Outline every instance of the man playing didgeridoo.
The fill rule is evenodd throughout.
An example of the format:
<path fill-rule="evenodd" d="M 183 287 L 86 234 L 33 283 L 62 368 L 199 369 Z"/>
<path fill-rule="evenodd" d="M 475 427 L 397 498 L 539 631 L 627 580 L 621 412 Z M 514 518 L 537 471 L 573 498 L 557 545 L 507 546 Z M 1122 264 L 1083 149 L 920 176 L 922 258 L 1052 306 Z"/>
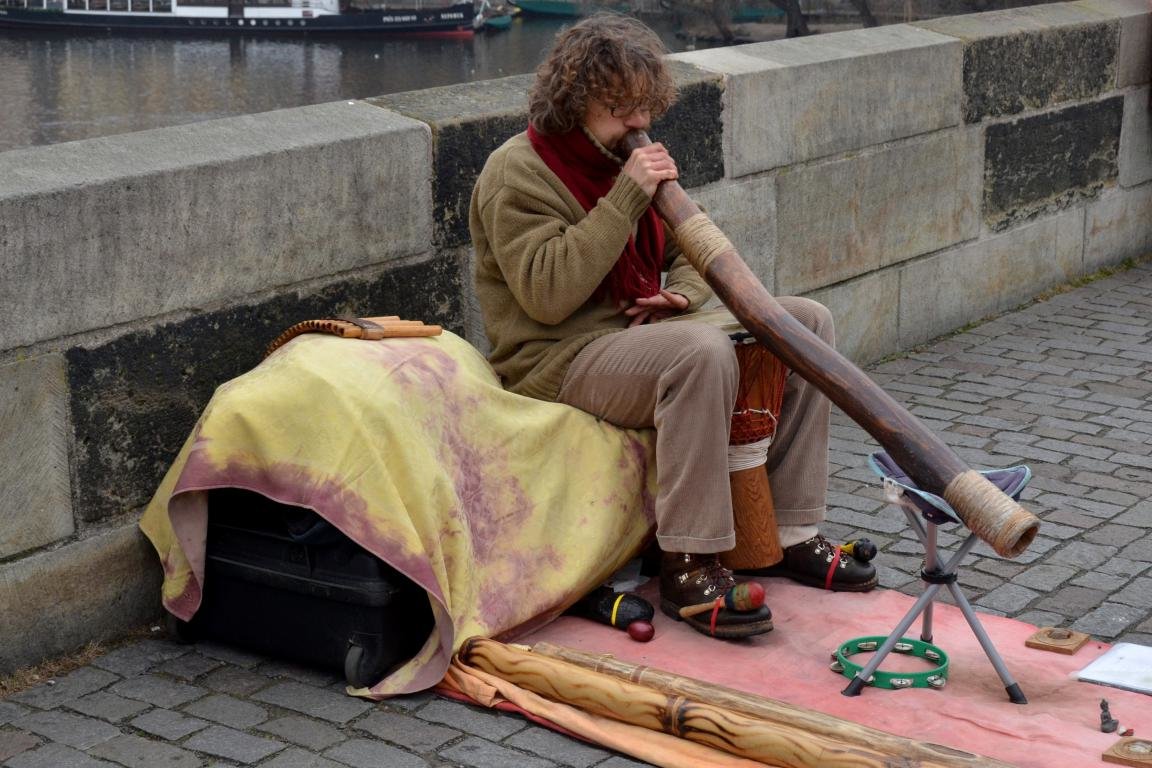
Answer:
<path fill-rule="evenodd" d="M 699 309 L 712 293 L 680 252 L 649 202 L 660 181 L 678 178 L 675 162 L 659 142 L 636 150 L 623 163 L 613 152 L 629 129 L 645 129 L 670 106 L 676 94 L 659 38 L 640 22 L 623 16 L 597 14 L 562 32 L 540 68 L 529 98 L 530 126 L 491 154 L 480 176 L 471 199 L 470 226 L 476 252 L 476 286 L 492 351 L 489 359 L 508 390 L 532 397 L 566 403 L 627 428 L 656 427 L 656 538 L 662 552 L 660 581 L 662 610 L 677 619 L 679 608 L 712 602 L 735 584 L 732 572 L 722 567 L 718 555 L 736 545 L 726 450 L 739 373 L 732 342 L 724 331 L 702 322 L 654 322 Z M 817 534 L 825 513 L 829 401 L 799 377 L 789 374 L 779 426 L 767 460 L 785 560 L 769 572 L 837 590 L 867 590 L 876 584 L 875 567 L 844 554 Z M 724 609 L 716 616 L 715 635 L 736 638 L 770 630 L 769 611 L 741 613 Z M 831 316 L 823 305 L 802 298 L 781 298 L 781 305 L 828 343 L 834 342 Z M 710 614 L 686 619 L 694 628 L 712 635 Z"/>

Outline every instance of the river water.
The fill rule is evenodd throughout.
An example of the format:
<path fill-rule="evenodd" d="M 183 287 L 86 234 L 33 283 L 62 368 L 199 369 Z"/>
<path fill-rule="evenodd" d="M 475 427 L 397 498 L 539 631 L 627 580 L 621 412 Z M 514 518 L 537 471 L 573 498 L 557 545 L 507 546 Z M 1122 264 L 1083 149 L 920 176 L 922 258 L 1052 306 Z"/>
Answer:
<path fill-rule="evenodd" d="M 564 20 L 518 17 L 510 30 L 461 38 L 363 36 L 334 39 L 221 38 L 34 32 L 0 30 L 0 151 L 350 98 L 357 98 L 532 72 Z M 653 23 L 671 50 L 684 50 L 686 44 L 658 20 Z"/>

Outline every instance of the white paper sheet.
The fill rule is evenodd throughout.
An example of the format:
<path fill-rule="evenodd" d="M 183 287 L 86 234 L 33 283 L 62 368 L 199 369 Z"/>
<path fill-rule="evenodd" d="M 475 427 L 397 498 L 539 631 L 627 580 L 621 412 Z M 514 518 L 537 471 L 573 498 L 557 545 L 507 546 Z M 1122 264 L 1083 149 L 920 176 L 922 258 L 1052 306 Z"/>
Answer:
<path fill-rule="evenodd" d="M 1078 679 L 1147 694 L 1152 694 L 1152 647 L 1130 643 L 1118 643 L 1078 673 Z"/>

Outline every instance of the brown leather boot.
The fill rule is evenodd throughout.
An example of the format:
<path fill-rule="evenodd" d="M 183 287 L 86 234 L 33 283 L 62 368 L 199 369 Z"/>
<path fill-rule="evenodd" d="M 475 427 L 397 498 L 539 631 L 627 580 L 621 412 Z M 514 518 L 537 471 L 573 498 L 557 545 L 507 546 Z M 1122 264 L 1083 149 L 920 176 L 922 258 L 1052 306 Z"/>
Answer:
<path fill-rule="evenodd" d="M 742 638 L 764 633 L 772 630 L 771 612 L 765 604 L 749 612 L 739 612 L 723 607 L 723 603 L 716 603 L 737 583 L 731 571 L 721 566 L 719 554 L 663 553 L 660 576 L 661 609 L 667 615 L 679 621 L 684 621 L 694 629 L 704 634 L 721 638 Z M 684 609 L 707 609 L 694 615 L 684 616 Z"/>

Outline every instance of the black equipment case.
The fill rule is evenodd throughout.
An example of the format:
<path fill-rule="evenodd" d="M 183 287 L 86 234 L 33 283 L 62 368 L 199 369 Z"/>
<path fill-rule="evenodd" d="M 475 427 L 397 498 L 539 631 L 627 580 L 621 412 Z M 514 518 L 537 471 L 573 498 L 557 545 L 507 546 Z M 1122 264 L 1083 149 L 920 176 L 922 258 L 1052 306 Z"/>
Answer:
<path fill-rule="evenodd" d="M 177 638 L 187 641 L 209 638 L 286 659 L 342 670 L 348 683 L 359 688 L 379 682 L 389 669 L 417 654 L 434 626 L 428 596 L 421 588 L 357 544 L 313 511 L 274 502 L 259 494 L 238 489 L 210 490 L 203 601 L 191 622 L 183 622 L 167 614 L 168 627 Z"/>

